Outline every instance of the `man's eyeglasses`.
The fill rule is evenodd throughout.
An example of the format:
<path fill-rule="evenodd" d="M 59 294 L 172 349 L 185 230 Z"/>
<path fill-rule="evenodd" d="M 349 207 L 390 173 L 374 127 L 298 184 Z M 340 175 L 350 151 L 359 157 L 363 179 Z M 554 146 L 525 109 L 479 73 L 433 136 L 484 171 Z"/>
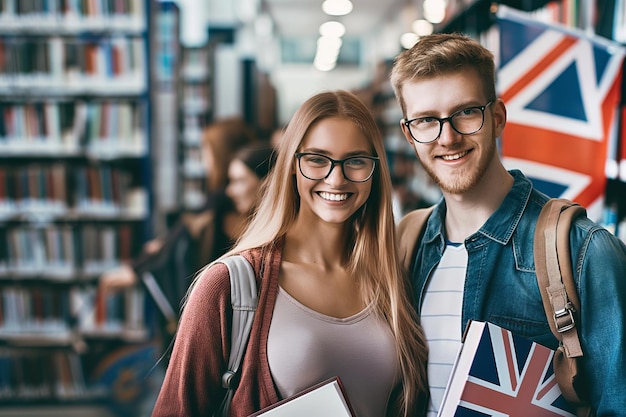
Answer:
<path fill-rule="evenodd" d="M 355 156 L 340 160 L 336 160 L 320 154 L 312 153 L 296 153 L 295 156 L 298 160 L 299 170 L 304 177 L 311 180 L 320 180 L 325 179 L 329 176 L 336 165 L 340 165 L 344 177 L 349 181 L 358 183 L 367 181 L 372 177 L 376 164 L 379 158 L 371 156 Z"/>
<path fill-rule="evenodd" d="M 443 124 L 448 121 L 453 129 L 460 134 L 468 135 L 476 133 L 483 127 L 484 121 L 484 110 L 495 101 L 492 100 L 483 106 L 474 106 L 462 109 L 444 118 L 438 118 L 430 116 L 416 118 L 409 120 L 403 120 L 403 124 L 407 127 L 412 137 L 416 142 L 426 144 L 436 141 L 440 136 L 443 128 Z"/>

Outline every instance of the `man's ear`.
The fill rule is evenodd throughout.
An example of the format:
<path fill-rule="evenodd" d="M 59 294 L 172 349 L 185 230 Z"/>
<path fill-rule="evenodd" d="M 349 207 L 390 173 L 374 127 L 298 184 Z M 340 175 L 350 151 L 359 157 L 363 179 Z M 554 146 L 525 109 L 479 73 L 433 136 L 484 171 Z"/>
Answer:
<path fill-rule="evenodd" d="M 492 107 L 494 123 L 495 136 L 500 137 L 503 131 L 506 124 L 507 116 L 507 112 L 506 107 L 504 103 L 501 99 L 496 99 Z"/>
<path fill-rule="evenodd" d="M 414 141 L 410 133 L 408 128 L 404 123 L 404 119 L 401 119 L 400 122 L 400 126 L 403 134 L 405 138 L 409 143 L 413 148 L 414 142 Z"/>

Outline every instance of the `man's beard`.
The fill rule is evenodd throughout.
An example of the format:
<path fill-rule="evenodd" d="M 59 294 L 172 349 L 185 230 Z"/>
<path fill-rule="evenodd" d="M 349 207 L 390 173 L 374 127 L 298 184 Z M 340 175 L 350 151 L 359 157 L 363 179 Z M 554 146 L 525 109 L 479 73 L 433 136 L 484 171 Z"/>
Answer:
<path fill-rule="evenodd" d="M 457 171 L 452 175 L 448 175 L 444 177 L 437 175 L 431 165 L 422 163 L 423 167 L 429 175 L 438 186 L 442 192 L 457 195 L 466 193 L 474 189 L 483 177 L 495 155 L 496 149 L 495 141 L 491 141 L 489 145 L 485 148 L 476 168 L 469 170 L 464 169 Z"/>

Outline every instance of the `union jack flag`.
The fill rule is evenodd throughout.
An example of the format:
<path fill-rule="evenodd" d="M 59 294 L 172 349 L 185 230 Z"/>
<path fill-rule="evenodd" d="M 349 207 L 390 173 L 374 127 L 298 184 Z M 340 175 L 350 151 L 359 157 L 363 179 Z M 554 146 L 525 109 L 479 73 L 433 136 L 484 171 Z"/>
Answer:
<path fill-rule="evenodd" d="M 481 416 L 514 417 L 547 417 L 564 416 L 575 417 L 574 410 L 563 398 L 554 376 L 552 362 L 554 351 L 491 323 L 472 321 L 466 335 L 464 344 L 439 415 L 439 417 L 477 417 Z"/>
<path fill-rule="evenodd" d="M 606 184 L 606 168 L 617 165 L 617 126 L 624 48 L 616 43 L 556 24 L 547 24 L 531 18 L 525 13 L 502 6 L 498 10 L 498 26 L 500 34 L 498 81 L 499 94 L 507 106 L 507 126 L 502 137 L 502 154 L 505 167 L 521 169 L 533 182 L 536 188 L 550 196 L 572 199 L 586 207 L 591 218 L 600 218 Z"/>

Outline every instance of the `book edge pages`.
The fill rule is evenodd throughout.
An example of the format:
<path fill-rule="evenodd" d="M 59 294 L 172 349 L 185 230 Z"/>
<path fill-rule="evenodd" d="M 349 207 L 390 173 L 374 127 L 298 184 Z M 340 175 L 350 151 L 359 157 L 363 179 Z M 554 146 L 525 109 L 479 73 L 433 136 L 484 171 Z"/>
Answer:
<path fill-rule="evenodd" d="M 440 408 L 437 417 L 445 417 L 454 415 L 457 404 L 457 400 L 461 395 L 473 361 L 473 357 L 483 333 L 487 328 L 487 322 L 477 321 L 469 321 L 462 338 L 462 341 L 460 346 L 448 380 Z M 463 384 L 457 384 L 453 386 L 451 383 L 456 374 L 461 372 L 464 375 Z M 468 353 L 469 346 L 472 346 L 472 350 Z"/>
<path fill-rule="evenodd" d="M 330 385 L 334 387 L 340 400 L 345 408 L 346 414 L 351 417 L 357 417 L 355 415 L 344 388 L 339 377 L 332 377 L 312 386 L 311 387 L 269 406 L 250 415 L 249 417 L 253 417 L 270 416 L 284 406 L 293 402 L 293 401 L 306 396 L 319 389 L 326 387 Z"/>

